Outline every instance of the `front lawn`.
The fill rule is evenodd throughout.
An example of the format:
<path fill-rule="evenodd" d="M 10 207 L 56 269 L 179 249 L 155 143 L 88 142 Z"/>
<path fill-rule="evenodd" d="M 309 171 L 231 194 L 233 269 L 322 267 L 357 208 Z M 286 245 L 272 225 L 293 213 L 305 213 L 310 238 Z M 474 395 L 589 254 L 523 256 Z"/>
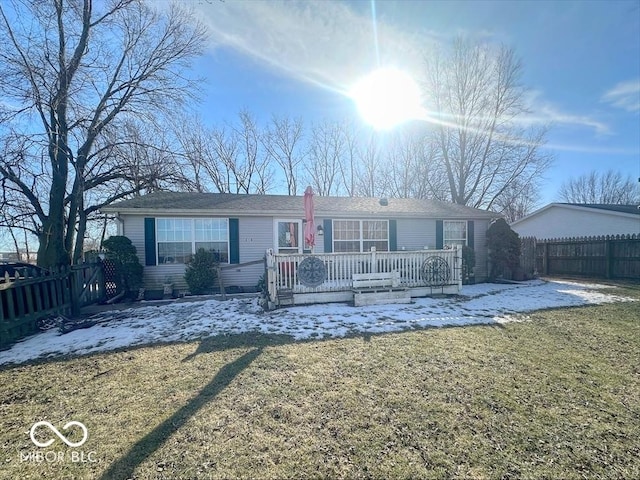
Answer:
<path fill-rule="evenodd" d="M 224 335 L 197 342 L 166 344 L 0 369 L 0 478 L 83 478 L 124 479 L 336 477 L 351 478 L 513 477 L 526 478 L 640 477 L 640 302 L 626 302 L 534 312 L 523 321 L 498 325 L 429 329 L 327 340 L 296 341 L 285 335 Z M 40 441 L 55 439 L 51 447 L 37 448 L 28 435 L 34 422 L 48 420 L 72 442 L 82 437 L 78 427 L 62 430 L 67 421 L 81 421 L 89 431 L 88 441 L 79 448 L 68 447 L 52 432 L 42 427 L 36 432 Z M 640 299 L 640 287 L 626 285 L 615 293 Z"/>

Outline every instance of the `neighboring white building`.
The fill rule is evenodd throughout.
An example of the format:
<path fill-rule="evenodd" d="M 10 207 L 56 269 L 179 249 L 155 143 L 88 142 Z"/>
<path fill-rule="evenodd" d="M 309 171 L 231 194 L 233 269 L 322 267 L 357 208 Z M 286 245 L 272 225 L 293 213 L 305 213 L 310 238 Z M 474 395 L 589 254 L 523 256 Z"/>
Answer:
<path fill-rule="evenodd" d="M 28 252 L 21 250 L 19 254 L 14 251 L 0 251 L 0 261 L 19 261 L 31 263 L 36 265 L 37 257 L 37 252 Z"/>
<path fill-rule="evenodd" d="M 596 236 L 626 234 L 635 234 L 640 235 L 640 208 L 636 205 L 586 204 L 552 203 L 512 223 L 510 227 L 522 237 L 532 236 L 541 239 Z"/>

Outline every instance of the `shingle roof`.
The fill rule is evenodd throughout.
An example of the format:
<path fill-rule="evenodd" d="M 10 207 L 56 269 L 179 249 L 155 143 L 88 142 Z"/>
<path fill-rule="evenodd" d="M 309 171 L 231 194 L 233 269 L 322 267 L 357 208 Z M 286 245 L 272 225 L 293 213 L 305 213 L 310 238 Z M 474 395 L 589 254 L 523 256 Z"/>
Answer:
<path fill-rule="evenodd" d="M 593 204 L 571 203 L 563 203 L 563 205 L 569 205 L 573 206 L 591 208 L 611 211 L 631 214 L 640 215 L 640 206 L 631 204 L 632 205 L 624 204 Z"/>
<path fill-rule="evenodd" d="M 200 213 L 247 215 L 300 215 L 303 211 L 303 196 L 238 194 L 167 192 L 158 192 L 119 202 L 101 209 L 106 212 L 129 214 L 162 213 Z M 386 205 L 378 198 L 350 197 L 323 197 L 314 195 L 315 215 L 333 217 L 341 215 L 350 216 L 360 215 L 413 216 L 428 218 L 493 218 L 501 216 L 496 213 L 440 201 L 420 199 L 399 199 L 389 198 Z"/>

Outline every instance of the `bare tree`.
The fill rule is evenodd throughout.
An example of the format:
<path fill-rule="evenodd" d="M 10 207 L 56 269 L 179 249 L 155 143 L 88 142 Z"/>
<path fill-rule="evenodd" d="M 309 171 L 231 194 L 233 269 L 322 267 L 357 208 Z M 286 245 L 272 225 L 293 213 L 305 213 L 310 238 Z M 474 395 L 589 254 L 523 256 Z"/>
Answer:
<path fill-rule="evenodd" d="M 304 160 L 305 156 L 302 146 L 304 138 L 304 131 L 302 119 L 291 119 L 288 117 L 280 117 L 272 116 L 270 123 L 261 137 L 261 142 L 268 154 L 270 160 L 274 161 L 280 168 L 285 178 L 287 186 L 287 194 L 295 196 L 298 191 L 298 181 L 300 174 L 301 165 Z"/>
<path fill-rule="evenodd" d="M 308 150 L 309 163 L 307 169 L 311 184 L 317 195 L 324 196 L 334 195 L 340 192 L 340 179 L 341 167 L 345 150 L 345 138 L 343 125 L 337 122 L 331 123 L 326 121 L 321 123 L 313 125 Z"/>
<path fill-rule="evenodd" d="M 535 209 L 539 202 L 540 195 L 537 189 L 533 187 L 531 183 L 520 184 L 517 180 L 508 186 L 494 204 L 494 210 L 504 215 L 506 221 L 510 223 L 523 217 L 530 213 Z"/>
<path fill-rule="evenodd" d="M 268 156 L 262 149 L 262 143 L 260 139 L 263 135 L 259 130 L 254 118 L 248 111 L 244 110 L 239 113 L 240 124 L 233 129 L 240 144 L 241 157 L 240 162 L 235 165 L 229 165 L 229 168 L 234 168 L 236 183 L 238 192 L 265 194 L 271 187 L 272 179 L 273 175 L 268 162 Z"/>
<path fill-rule="evenodd" d="M 491 209 L 513 182 L 529 183 L 533 188 L 550 162 L 550 158 L 539 151 L 545 140 L 545 130 L 526 130 L 518 126 L 518 120 L 527 112 L 523 101 L 525 91 L 520 84 L 521 66 L 512 50 L 502 47 L 496 52 L 487 45 L 478 45 L 459 38 L 448 52 L 438 52 L 426 60 L 426 73 L 425 96 L 428 110 L 433 111 L 433 142 L 439 152 L 437 160 L 447 177 L 450 200 L 459 204 Z"/>
<path fill-rule="evenodd" d="M 345 127 L 343 132 L 344 138 L 344 154 L 342 160 L 339 165 L 342 182 L 343 187 L 347 196 L 353 197 L 358 195 L 358 182 L 361 172 L 361 165 L 359 155 L 361 150 L 360 143 L 360 134 L 353 124 L 344 122 Z"/>
<path fill-rule="evenodd" d="M 357 193 L 360 196 L 373 197 L 386 196 L 388 176 L 384 162 L 384 157 L 381 150 L 380 143 L 375 132 L 371 132 L 367 139 L 361 142 L 357 150 L 359 162 L 359 175 L 356 183 Z"/>
<path fill-rule="evenodd" d="M 0 250 L 11 251 L 15 252 L 15 257 L 19 260 L 29 261 L 30 257 L 29 236 L 29 229 L 24 227 L 21 223 L 25 220 L 18 221 L 13 217 L 14 211 L 3 199 L 0 203 Z"/>
<path fill-rule="evenodd" d="M 175 161 L 175 156 L 168 145 L 166 135 L 151 125 L 127 120 L 123 122 L 114 122 L 113 127 L 117 124 L 117 131 L 113 128 L 105 129 L 102 135 L 95 140 L 94 148 L 83 177 L 83 190 L 77 208 L 77 220 L 75 226 L 71 224 L 66 228 L 75 228 L 74 235 L 75 243 L 72 250 L 72 263 L 77 263 L 82 256 L 84 243 L 91 223 L 102 223 L 105 217 L 99 213 L 101 208 L 114 202 L 128 197 L 179 186 L 183 183 L 182 174 Z M 70 204 L 74 198 L 69 194 L 65 200 L 65 205 Z M 149 143 L 146 139 L 153 139 L 153 143 Z"/>
<path fill-rule="evenodd" d="M 46 266 L 70 263 L 74 247 L 81 250 L 88 206 L 87 187 L 96 188 L 87 180 L 99 181 L 100 176 L 91 176 L 97 163 L 105 165 L 104 146 L 98 146 L 100 138 L 109 131 L 116 136 L 125 119 L 143 118 L 152 123 L 164 112 L 174 109 L 196 85 L 184 75 L 189 60 L 200 53 L 204 45 L 205 30 L 175 6 L 162 13 L 136 0 L 117 0 L 101 3 L 95 10 L 92 0 L 63 1 L 44 0 L 37 2 L 0 3 L 0 31 L 5 39 L 0 46 L 0 92 L 6 99 L 7 117 L 13 127 L 3 129 L 2 135 L 32 138 L 32 144 L 22 151 L 20 165 L 5 157 L 0 159 L 0 175 L 10 184 L 13 191 L 25 200 L 35 221 L 35 231 L 39 239 L 38 264 Z"/>
<path fill-rule="evenodd" d="M 446 201 L 448 192 L 446 173 L 437 168 L 437 151 L 435 145 L 430 141 L 424 129 L 406 128 L 398 131 L 388 143 L 386 151 L 388 178 L 388 195 L 398 198 L 428 198 Z"/>
<path fill-rule="evenodd" d="M 613 170 L 609 170 L 603 173 L 599 173 L 594 170 L 589 173 L 567 180 L 561 185 L 559 194 L 562 200 L 570 203 L 605 204 L 636 204 L 640 203 L 640 188 L 629 175 L 625 177 L 619 172 Z"/>
<path fill-rule="evenodd" d="M 187 191 L 230 193 L 230 184 L 225 164 L 221 159 L 218 151 L 221 147 L 216 144 L 223 143 L 223 156 L 228 156 L 224 147 L 224 140 L 225 134 L 218 132 L 218 138 L 214 141 L 212 131 L 206 127 L 199 118 L 180 117 L 175 123 L 175 133 L 180 149 L 180 156 L 184 175 L 187 180 L 185 187 Z"/>
<path fill-rule="evenodd" d="M 181 150 L 180 154 L 184 180 L 183 189 L 201 192 L 234 193 L 266 193 L 271 189 L 273 181 L 273 173 L 261 141 L 262 134 L 251 114 L 243 110 L 238 115 L 238 121 L 210 128 L 204 125 L 200 118 L 184 118 L 177 122 L 176 136 Z"/>

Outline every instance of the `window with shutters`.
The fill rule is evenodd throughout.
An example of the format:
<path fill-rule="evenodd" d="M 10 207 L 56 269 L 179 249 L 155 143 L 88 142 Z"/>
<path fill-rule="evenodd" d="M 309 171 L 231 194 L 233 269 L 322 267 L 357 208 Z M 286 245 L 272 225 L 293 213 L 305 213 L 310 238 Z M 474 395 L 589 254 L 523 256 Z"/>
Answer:
<path fill-rule="evenodd" d="M 332 229 L 333 231 L 333 252 L 367 252 L 371 250 L 371 247 L 376 247 L 376 251 L 389 251 L 389 224 L 388 220 L 334 220 Z"/>
<path fill-rule="evenodd" d="M 467 245 L 467 221 L 449 221 L 445 220 L 443 223 L 443 243 L 445 249 L 452 248 L 456 245 L 465 246 Z"/>
<path fill-rule="evenodd" d="M 201 248 L 214 252 L 220 263 L 229 263 L 229 223 L 227 218 L 156 218 L 156 237 L 158 257 L 158 264 L 187 263 L 190 256 Z"/>

